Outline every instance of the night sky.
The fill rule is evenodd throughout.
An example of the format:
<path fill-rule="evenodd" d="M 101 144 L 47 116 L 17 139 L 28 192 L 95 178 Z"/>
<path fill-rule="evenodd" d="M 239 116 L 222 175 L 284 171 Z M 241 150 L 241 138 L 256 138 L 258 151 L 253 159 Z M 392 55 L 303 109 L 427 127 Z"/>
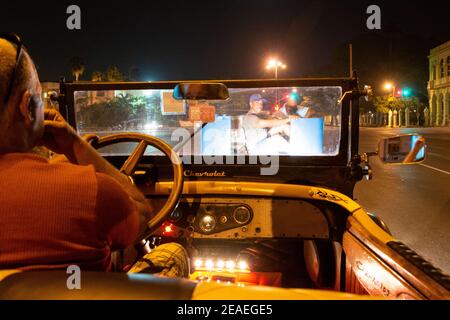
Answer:
<path fill-rule="evenodd" d="M 286 77 L 311 76 L 318 74 L 321 68 L 331 63 L 339 50 L 343 50 L 346 42 L 377 33 L 366 28 L 366 8 L 371 4 L 378 4 L 382 10 L 382 34 L 394 30 L 398 34 L 412 37 L 421 50 L 411 50 L 411 55 L 419 55 L 420 70 L 426 70 L 426 50 L 450 39 L 449 9 L 445 1 L 296 1 L 236 0 L 220 1 L 149 1 L 46 1 L 2 1 L 0 9 L 0 30 L 16 32 L 22 36 L 39 69 L 41 80 L 57 80 L 62 74 L 71 80 L 69 59 L 74 56 L 82 57 L 86 65 L 86 71 L 82 78 L 89 81 L 92 71 L 104 70 L 111 65 L 117 65 L 125 74 L 132 67 L 138 67 L 143 80 L 208 79 L 239 78 L 262 78 L 271 76 L 263 69 L 268 56 L 279 56 L 288 66 L 288 70 L 281 75 Z M 66 27 L 66 8 L 71 4 L 80 5 L 82 14 L 82 31 L 69 31 Z M 377 59 L 382 59 L 383 47 L 379 53 L 373 53 Z"/>

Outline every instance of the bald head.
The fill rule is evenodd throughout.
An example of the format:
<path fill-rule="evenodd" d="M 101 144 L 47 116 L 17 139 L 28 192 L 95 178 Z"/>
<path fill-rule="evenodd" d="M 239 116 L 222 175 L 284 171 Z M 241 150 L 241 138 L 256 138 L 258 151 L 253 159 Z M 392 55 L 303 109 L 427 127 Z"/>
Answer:
<path fill-rule="evenodd" d="M 4 111 L 7 106 L 5 104 L 5 97 L 7 94 L 8 88 L 12 79 L 14 67 L 16 62 L 17 47 L 5 39 L 0 39 L 0 112 Z M 30 87 L 36 87 L 36 82 L 38 79 L 34 64 L 26 51 L 22 48 L 22 53 L 19 58 L 20 59 L 18 64 L 13 84 L 12 85 L 12 90 L 9 102 L 16 104 L 20 95 Z"/>
<path fill-rule="evenodd" d="M 25 151 L 35 146 L 43 131 L 43 109 L 41 97 L 41 88 L 38 76 L 33 61 L 23 48 L 19 60 L 14 78 L 12 79 L 16 61 L 17 47 L 6 40 L 0 38 L 0 134 L 3 138 L 0 142 L 0 150 L 12 150 Z M 11 92 L 7 101 L 4 100 L 8 94 L 9 85 L 13 79 Z"/>

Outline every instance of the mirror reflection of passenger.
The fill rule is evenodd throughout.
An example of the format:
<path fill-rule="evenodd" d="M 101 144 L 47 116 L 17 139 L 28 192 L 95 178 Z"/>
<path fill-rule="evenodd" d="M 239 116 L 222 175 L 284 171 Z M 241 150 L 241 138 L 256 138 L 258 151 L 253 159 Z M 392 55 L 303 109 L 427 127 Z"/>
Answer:
<path fill-rule="evenodd" d="M 300 97 L 298 96 L 291 96 L 287 102 L 277 111 L 273 114 L 273 118 L 278 119 L 286 119 L 293 115 L 300 117 L 302 116 L 298 113 L 298 112 Z M 290 137 L 290 125 L 286 124 L 286 125 L 276 127 L 272 129 L 270 133 L 274 134 L 278 133 L 283 135 L 288 138 Z"/>
<path fill-rule="evenodd" d="M 310 96 L 302 96 L 301 99 L 300 104 L 299 102 L 297 113 L 300 117 L 305 118 L 311 118 L 319 116 L 314 110 L 312 107 L 312 100 Z"/>
<path fill-rule="evenodd" d="M 422 159 L 417 159 L 417 156 L 424 146 L 425 142 L 425 140 L 423 136 L 421 136 L 415 143 L 413 148 L 412 149 L 408 154 L 403 161 L 403 163 L 412 163 L 416 162 Z"/>
<path fill-rule="evenodd" d="M 290 146 L 287 140 L 280 135 L 281 131 L 285 130 L 285 125 L 289 123 L 291 119 L 296 119 L 299 117 L 295 115 L 290 115 L 283 119 L 278 119 L 272 118 L 268 119 L 262 118 L 265 114 L 263 110 L 263 104 L 266 100 L 259 94 L 253 94 L 249 100 L 250 109 L 243 119 L 243 126 L 245 134 L 247 150 L 250 155 L 265 155 L 289 153 Z"/>
<path fill-rule="evenodd" d="M 285 103 L 281 109 L 274 113 L 274 117 L 280 119 L 284 119 L 291 115 L 296 115 L 302 118 L 312 118 L 316 116 L 319 116 L 314 110 L 311 106 L 312 102 L 311 98 L 308 96 L 295 95 L 291 95 L 286 103 Z"/>

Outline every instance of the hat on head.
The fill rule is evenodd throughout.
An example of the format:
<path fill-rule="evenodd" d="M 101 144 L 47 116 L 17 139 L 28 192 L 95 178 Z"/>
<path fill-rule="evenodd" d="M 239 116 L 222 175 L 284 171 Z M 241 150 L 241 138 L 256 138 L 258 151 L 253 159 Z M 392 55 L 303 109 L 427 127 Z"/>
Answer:
<path fill-rule="evenodd" d="M 263 98 L 260 94 L 254 94 L 250 96 L 249 102 L 259 101 L 266 102 L 267 102 L 267 100 Z"/>

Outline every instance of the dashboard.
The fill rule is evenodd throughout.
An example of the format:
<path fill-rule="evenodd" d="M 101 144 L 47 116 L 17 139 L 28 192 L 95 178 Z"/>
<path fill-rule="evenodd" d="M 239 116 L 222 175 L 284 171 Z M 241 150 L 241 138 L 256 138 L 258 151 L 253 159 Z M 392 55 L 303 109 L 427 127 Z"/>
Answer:
<path fill-rule="evenodd" d="M 156 234 L 183 237 L 191 236 L 193 238 L 234 239 L 265 238 L 305 238 L 328 239 L 330 235 L 329 226 L 325 215 L 320 208 L 309 202 L 296 199 L 279 199 L 259 197 L 249 198 L 231 197 L 203 196 L 201 197 L 183 197 L 177 208 Z M 164 204 L 165 199 L 157 198 L 150 198 L 152 205 L 157 210 Z"/>

